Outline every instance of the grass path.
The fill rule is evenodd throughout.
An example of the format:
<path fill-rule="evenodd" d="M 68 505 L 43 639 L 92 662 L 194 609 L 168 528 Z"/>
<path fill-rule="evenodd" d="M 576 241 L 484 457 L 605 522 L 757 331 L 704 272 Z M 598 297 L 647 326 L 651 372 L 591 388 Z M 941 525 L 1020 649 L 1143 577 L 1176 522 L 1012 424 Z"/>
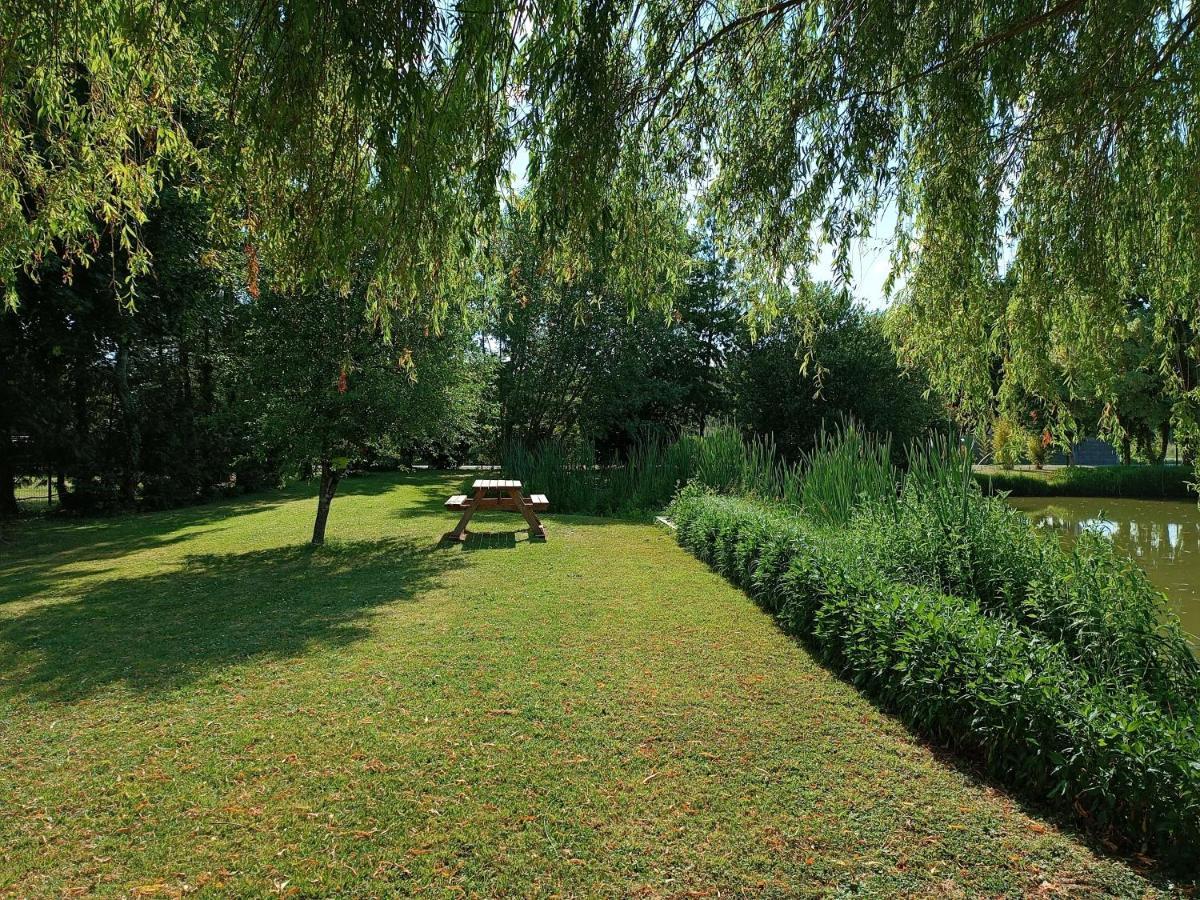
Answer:
<path fill-rule="evenodd" d="M 314 553 L 305 547 L 314 502 L 301 491 L 164 513 L 94 521 L 30 522 L 0 547 L 0 896 L 74 893 L 171 896 L 186 893 L 388 896 L 781 896 L 865 893 L 951 896 L 1109 893 L 1142 897 L 1159 891 L 1119 861 L 1105 859 L 945 761 L 812 660 L 746 598 L 675 546 L 670 536 L 652 525 L 549 515 L 550 542 L 527 544 L 514 516 L 481 514 L 472 525 L 485 534 L 464 548 L 435 545 L 453 519 L 440 505 L 459 479 L 433 476 L 376 476 L 348 481 L 330 516 L 331 545 Z"/>

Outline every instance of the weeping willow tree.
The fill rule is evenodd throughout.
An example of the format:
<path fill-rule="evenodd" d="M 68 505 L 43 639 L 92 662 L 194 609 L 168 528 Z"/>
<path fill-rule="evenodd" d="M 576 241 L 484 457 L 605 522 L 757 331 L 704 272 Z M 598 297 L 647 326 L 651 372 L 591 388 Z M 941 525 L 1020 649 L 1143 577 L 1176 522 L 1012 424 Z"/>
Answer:
<path fill-rule="evenodd" d="M 843 273 L 853 241 L 894 206 L 893 278 L 903 282 L 898 333 L 908 357 L 931 368 L 937 389 L 969 414 L 981 414 L 998 389 L 1055 397 L 1064 393 L 1113 400 L 1128 330 L 1146 320 L 1154 331 L 1158 364 L 1176 399 L 1177 424 L 1195 425 L 1200 241 L 1200 90 L 1199 13 L 1190 2 L 1011 0 L 1007 2 L 780 2 L 706 11 L 682 6 L 663 10 L 661 55 L 650 42 L 643 132 L 665 149 L 691 136 L 684 158 L 712 162 L 706 196 L 724 233 L 767 284 L 781 284 L 791 268 L 812 258 L 814 236 L 833 243 Z M 1130 298 L 1138 298 L 1149 314 L 1130 317 Z"/>
<path fill-rule="evenodd" d="M 364 247 L 376 248 L 370 295 L 377 307 L 423 302 L 437 315 L 475 250 L 474 239 L 488 230 L 506 160 L 511 152 L 511 73 L 523 14 L 474 3 L 445 13 L 432 3 L 369 4 L 232 2 L 168 4 L 130 0 L 7 5 L 3 16 L 0 178 L 6 275 L 53 252 L 84 264 L 96 253 L 115 249 L 125 263 L 121 298 L 131 303 L 149 263 L 138 233 L 148 205 L 169 178 L 206 192 L 215 208 L 218 231 L 238 250 L 247 288 L 255 294 L 260 270 L 289 287 L 315 282 L 345 289 Z"/>
<path fill-rule="evenodd" d="M 969 410 L 992 401 L 995 367 L 1023 391 L 1066 383 L 1076 392 L 1108 392 L 1131 296 L 1142 298 L 1180 424 L 1194 420 L 1200 201 L 1198 13 L 1188 0 L 750 0 L 548 0 L 342 3 L 331 0 L 207 0 L 186 4 L 130 0 L 16 0 L 0 11 L 0 249 L 6 282 L 51 252 L 82 264 L 101 251 L 121 254 L 126 301 L 150 265 L 137 233 L 147 207 L 169 179 L 209 193 L 251 289 L 260 268 L 282 283 L 348 284 L 358 247 L 376 246 L 368 296 L 373 312 L 413 308 L 436 321 L 479 276 L 479 254 L 495 230 L 515 160 L 528 160 L 529 198 L 547 268 L 566 280 L 599 263 L 651 304 L 680 261 L 663 236 L 692 199 L 713 219 L 747 292 L 766 318 L 785 299 L 792 303 L 819 241 L 834 245 L 837 268 L 849 275 L 851 247 L 889 207 L 897 210 L 892 275 L 902 285 L 903 343 L 909 358 L 930 364 L 937 388 Z"/>
<path fill-rule="evenodd" d="M 479 253 L 496 228 L 518 147 L 527 153 L 541 186 L 548 264 L 568 278 L 599 257 L 632 288 L 675 276 L 681 258 L 657 240 L 661 228 L 674 229 L 686 185 L 624 149 L 619 120 L 627 100 L 616 86 L 633 71 L 634 62 L 611 49 L 627 38 L 611 15 L 587 8 L 468 1 L 447 5 L 421 0 L 372 4 L 228 2 L 166 4 L 144 0 L 52 0 L 6 5 L 0 16 L 0 250 L 9 306 L 16 303 L 11 283 L 19 270 L 35 276 L 39 260 L 52 253 L 83 266 L 105 251 L 120 258 L 118 296 L 132 306 L 151 261 L 138 233 L 157 194 L 169 180 L 205 192 L 217 212 L 214 224 L 236 253 L 247 288 L 254 294 L 260 271 L 283 285 L 347 286 L 366 246 L 373 248 L 368 297 L 372 312 L 417 311 L 436 322 L 480 275 Z"/>

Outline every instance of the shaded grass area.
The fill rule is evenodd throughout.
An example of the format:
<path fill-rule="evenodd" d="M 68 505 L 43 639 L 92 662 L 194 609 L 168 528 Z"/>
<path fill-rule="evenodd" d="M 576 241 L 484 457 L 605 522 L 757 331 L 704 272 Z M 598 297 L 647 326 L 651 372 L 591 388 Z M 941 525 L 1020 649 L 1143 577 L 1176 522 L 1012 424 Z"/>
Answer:
<path fill-rule="evenodd" d="M 1015 496 L 1125 497 L 1135 499 L 1197 499 L 1191 483 L 1196 477 L 1191 466 L 1169 465 L 1088 466 L 1074 466 L 1038 471 L 1008 471 L 992 466 L 976 468 L 975 478 L 986 493 L 1005 492 Z"/>
<path fill-rule="evenodd" d="M 19 896 L 87 892 L 170 896 L 191 890 L 230 894 L 684 896 L 691 892 L 775 897 L 825 893 L 1022 894 L 1055 891 L 1141 896 L 1164 888 L 1094 851 L 948 762 L 816 663 L 746 598 L 646 523 L 549 515 L 550 541 L 529 544 L 516 516 L 482 512 L 472 523 L 477 534 L 462 547 L 436 544 L 453 519 L 440 506 L 462 477 L 387 475 L 351 480 L 333 507 L 327 548 L 306 549 L 314 501 L 296 491 L 185 510 L 82 523 L 31 521 L 0 549 L 0 891 Z"/>

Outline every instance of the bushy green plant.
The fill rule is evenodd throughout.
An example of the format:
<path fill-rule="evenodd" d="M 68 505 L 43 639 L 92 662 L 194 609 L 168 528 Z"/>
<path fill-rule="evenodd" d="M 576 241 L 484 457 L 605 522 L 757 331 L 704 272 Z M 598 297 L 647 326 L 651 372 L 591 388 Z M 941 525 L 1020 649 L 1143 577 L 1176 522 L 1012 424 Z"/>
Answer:
<path fill-rule="evenodd" d="M 1022 447 L 1024 441 L 1021 432 L 1006 417 L 998 417 L 993 425 L 992 436 L 992 448 L 993 458 L 996 464 L 1006 470 L 1011 470 L 1019 460 Z"/>
<path fill-rule="evenodd" d="M 1082 665 L 1077 651 L 1022 617 L 986 610 L 978 599 L 948 595 L 925 585 L 903 583 L 876 564 L 864 529 L 820 527 L 802 515 L 688 487 L 671 505 L 680 543 L 753 596 L 789 632 L 808 639 L 830 665 L 918 729 L 942 743 L 977 756 L 995 774 L 1032 795 L 1044 797 L 1103 832 L 1194 865 L 1191 849 L 1200 838 L 1200 704 L 1178 696 L 1165 703 L 1153 681 L 1144 684 Z M 1059 591 L 1071 591 L 1075 573 L 1049 578 Z M 1078 621 L 1076 627 L 1091 628 L 1096 622 Z M 1104 612 L 1094 607 L 1089 614 L 1103 619 Z M 1088 595 L 1095 579 L 1078 591 Z M 1090 615 L 1075 607 L 1072 616 Z"/>
<path fill-rule="evenodd" d="M 607 464 L 598 464 L 593 446 L 585 443 L 570 446 L 548 441 L 532 449 L 515 444 L 505 447 L 501 453 L 503 473 L 523 481 L 530 489 L 548 495 L 554 510 L 559 512 L 603 515 L 661 509 L 680 486 L 692 476 L 702 440 L 693 436 L 685 436 L 672 444 L 653 437 L 639 442 L 622 458 L 611 458 Z"/>
<path fill-rule="evenodd" d="M 1031 464 L 1038 470 L 1043 469 L 1049 451 L 1049 432 L 1041 434 L 1030 434 L 1027 439 L 1026 453 Z"/>
<path fill-rule="evenodd" d="M 1096 535 L 1086 535 L 1067 551 L 1052 536 L 1038 533 L 1023 514 L 998 499 L 984 496 L 971 476 L 969 460 L 943 443 L 914 453 L 897 503 L 862 509 L 850 527 L 859 533 L 865 559 L 890 580 L 918 585 L 978 602 L 984 614 L 1001 616 L 1051 639 L 1064 649 L 1072 663 L 1111 683 L 1145 687 L 1170 706 L 1200 701 L 1200 671 L 1175 617 L 1168 612 L 1162 597 L 1137 565 Z"/>
<path fill-rule="evenodd" d="M 738 490 L 741 486 L 745 459 L 745 444 L 735 429 L 726 426 L 713 429 L 701 438 L 697 451 L 693 476 L 697 482 L 719 492 L 726 493 Z"/>
<path fill-rule="evenodd" d="M 757 437 L 745 442 L 734 428 L 721 425 L 702 436 L 686 435 L 671 443 L 652 437 L 636 443 L 625 455 L 600 462 L 592 445 L 547 442 L 530 449 L 516 443 L 502 449 L 502 471 L 550 498 L 554 511 L 601 515 L 662 509 L 681 485 L 690 481 L 723 493 L 738 493 L 799 505 L 802 479 L 799 468 L 781 459 L 770 437 Z"/>

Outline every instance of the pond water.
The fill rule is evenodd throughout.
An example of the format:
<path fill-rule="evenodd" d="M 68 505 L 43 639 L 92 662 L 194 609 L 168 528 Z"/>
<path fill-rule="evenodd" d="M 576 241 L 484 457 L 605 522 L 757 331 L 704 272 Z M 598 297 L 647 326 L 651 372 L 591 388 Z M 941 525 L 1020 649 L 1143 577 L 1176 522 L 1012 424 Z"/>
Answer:
<path fill-rule="evenodd" d="M 1194 502 L 1175 500 L 1135 500 L 1114 498 L 1029 497 L 1008 499 L 1012 505 L 1026 512 L 1036 524 L 1060 531 L 1067 539 L 1087 528 L 1110 537 L 1117 546 L 1137 560 L 1147 572 L 1152 582 L 1164 591 L 1195 645 L 1200 645 L 1200 510 Z"/>

